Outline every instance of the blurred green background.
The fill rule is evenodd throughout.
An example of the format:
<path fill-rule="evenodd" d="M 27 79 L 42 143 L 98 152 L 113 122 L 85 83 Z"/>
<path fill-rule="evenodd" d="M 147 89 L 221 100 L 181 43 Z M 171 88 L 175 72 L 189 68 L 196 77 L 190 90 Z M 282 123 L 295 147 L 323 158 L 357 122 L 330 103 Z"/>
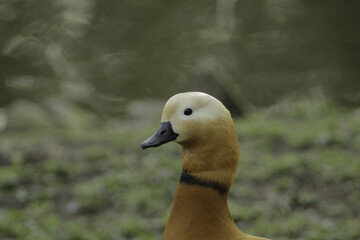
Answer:
<path fill-rule="evenodd" d="M 143 152 L 138 145 L 157 129 L 164 101 L 175 93 L 186 91 L 203 91 L 218 97 L 232 111 L 240 142 L 240 164 L 229 198 L 230 210 L 237 225 L 245 232 L 275 239 L 339 239 L 360 240 L 360 32 L 359 1 L 317 0 L 194 0 L 190 1 L 152 0 L 53 0 L 0 0 L 0 239 L 69 239 L 73 240 L 120 239 L 160 239 L 167 220 L 179 176 L 181 172 L 180 147 L 173 143 Z"/>

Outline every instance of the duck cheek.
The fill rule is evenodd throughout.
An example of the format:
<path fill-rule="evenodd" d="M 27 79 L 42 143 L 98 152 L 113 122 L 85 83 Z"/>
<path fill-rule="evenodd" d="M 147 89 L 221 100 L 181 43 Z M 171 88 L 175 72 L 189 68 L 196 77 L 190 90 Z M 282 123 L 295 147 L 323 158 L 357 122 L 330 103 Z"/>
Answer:
<path fill-rule="evenodd" d="M 201 132 L 201 129 L 191 127 L 187 126 L 188 127 L 184 127 L 180 130 L 179 131 L 179 135 L 176 140 L 177 143 L 182 144 L 190 143 L 195 141 L 198 140 L 199 136 Z"/>
<path fill-rule="evenodd" d="M 191 134 L 189 134 L 188 130 L 187 132 L 187 128 L 180 124 L 175 124 L 174 128 L 173 126 L 174 133 L 175 131 L 178 135 L 178 136 L 175 141 L 176 142 L 180 144 L 184 143 L 185 142 L 189 141 L 190 137 L 191 139 Z"/>
<path fill-rule="evenodd" d="M 180 130 L 176 130 L 178 131 L 174 130 L 175 131 L 178 133 L 178 137 L 175 139 L 175 143 L 176 142 L 180 144 L 186 142 L 188 138 L 188 136 L 186 132 L 182 131 L 179 129 Z"/>
<path fill-rule="evenodd" d="M 183 136 L 179 135 L 175 141 L 176 143 L 181 144 L 185 142 L 185 138 L 184 140 Z"/>

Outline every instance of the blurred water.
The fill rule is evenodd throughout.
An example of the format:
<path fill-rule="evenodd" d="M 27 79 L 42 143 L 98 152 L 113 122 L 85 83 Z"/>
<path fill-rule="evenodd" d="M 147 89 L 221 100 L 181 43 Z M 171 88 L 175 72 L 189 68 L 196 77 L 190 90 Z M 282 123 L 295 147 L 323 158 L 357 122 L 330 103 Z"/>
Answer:
<path fill-rule="evenodd" d="M 126 108 L 126 104 L 134 99 L 151 98 L 165 99 L 177 92 L 193 90 L 205 91 L 220 98 L 232 109 L 240 112 L 250 106 L 270 105 L 285 95 L 302 93 L 315 86 L 321 86 L 330 97 L 345 103 L 360 104 L 359 62 L 360 38 L 357 27 L 360 23 L 356 10 L 359 5 L 357 1 L 341 2 L 333 0 L 325 2 L 270 0 L 185 1 L 179 2 L 159 1 L 100 1 L 90 0 L 72 1 L 66 0 L 48 1 L 44 0 L 30 1 L 0 1 L 1 20 L 0 27 L 0 106 L 4 107 L 19 98 L 40 102 L 49 97 L 64 98 L 94 111 L 111 113 L 110 105 L 114 102 L 123 102 L 121 108 Z"/>

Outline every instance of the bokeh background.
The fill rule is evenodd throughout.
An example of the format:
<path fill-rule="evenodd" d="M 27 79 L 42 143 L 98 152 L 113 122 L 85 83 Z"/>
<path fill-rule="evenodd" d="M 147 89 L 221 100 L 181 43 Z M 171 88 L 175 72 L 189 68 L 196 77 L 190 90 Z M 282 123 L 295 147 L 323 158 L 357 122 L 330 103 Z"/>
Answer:
<path fill-rule="evenodd" d="M 12 0 L 0 0 L 0 239 L 73 239 L 160 239 L 170 211 L 171 204 L 181 170 L 181 148 L 173 143 L 143 152 L 138 145 L 157 129 L 164 101 L 175 93 L 186 91 L 204 91 L 217 97 L 231 110 L 238 133 L 241 154 L 238 172 L 229 197 L 230 209 L 235 222 L 244 232 L 276 239 L 339 239 L 360 240 L 360 32 L 359 1 L 269 0 L 194 0 L 190 1 L 152 0 Z"/>

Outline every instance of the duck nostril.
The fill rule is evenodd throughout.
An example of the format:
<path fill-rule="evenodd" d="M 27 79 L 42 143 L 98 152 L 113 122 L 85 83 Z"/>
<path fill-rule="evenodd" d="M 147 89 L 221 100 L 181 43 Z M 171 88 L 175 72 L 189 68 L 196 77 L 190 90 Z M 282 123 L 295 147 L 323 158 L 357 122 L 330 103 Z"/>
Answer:
<path fill-rule="evenodd" d="M 167 132 L 166 131 L 164 128 L 162 131 L 161 129 L 160 135 L 163 135 Z"/>

